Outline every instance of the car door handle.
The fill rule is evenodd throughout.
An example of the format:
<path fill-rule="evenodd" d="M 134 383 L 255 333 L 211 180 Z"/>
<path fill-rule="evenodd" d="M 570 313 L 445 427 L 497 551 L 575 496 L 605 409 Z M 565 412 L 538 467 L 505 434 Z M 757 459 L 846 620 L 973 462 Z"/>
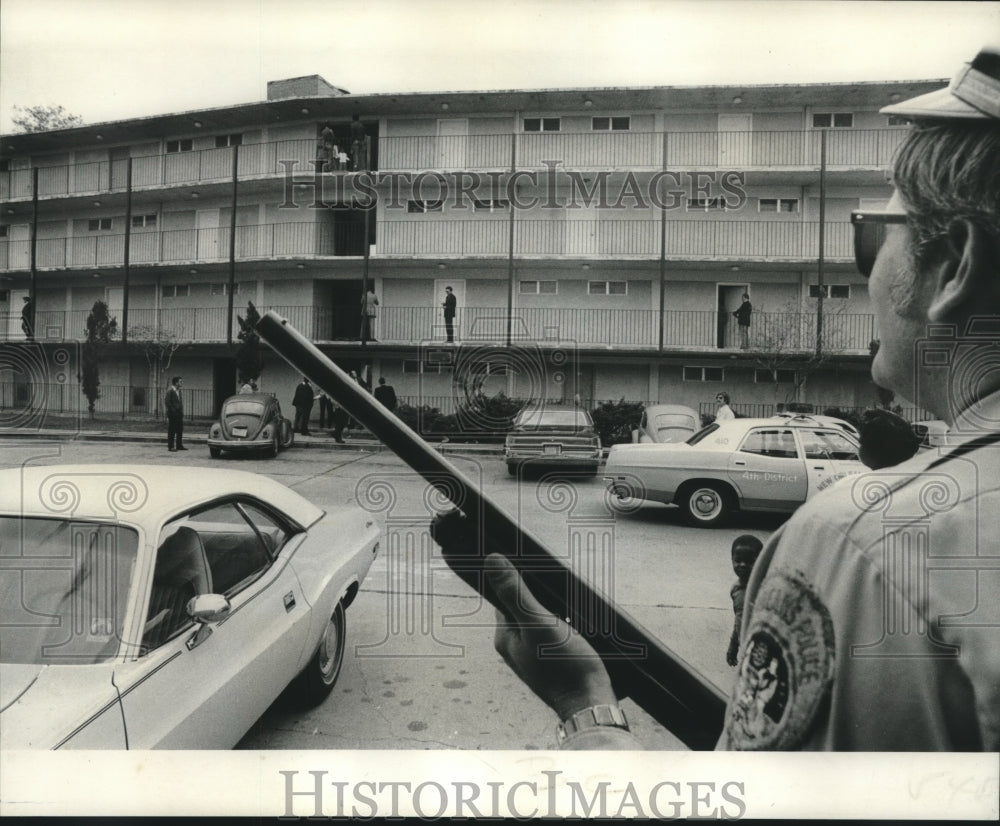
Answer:
<path fill-rule="evenodd" d="M 827 467 L 825 466 L 813 466 L 813 469 L 820 470 L 827 470 Z"/>
<path fill-rule="evenodd" d="M 743 461 L 734 461 L 733 465 L 738 466 L 745 466 L 747 462 Z"/>
<path fill-rule="evenodd" d="M 289 592 L 285 594 L 283 599 L 286 612 L 290 612 L 296 605 L 296 601 L 293 592 Z"/>

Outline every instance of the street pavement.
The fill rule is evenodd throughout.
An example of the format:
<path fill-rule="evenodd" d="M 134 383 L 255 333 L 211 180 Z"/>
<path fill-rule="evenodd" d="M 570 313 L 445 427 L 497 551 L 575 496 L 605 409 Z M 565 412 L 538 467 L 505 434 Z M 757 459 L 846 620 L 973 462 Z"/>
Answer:
<path fill-rule="evenodd" d="M 376 512 L 385 527 L 381 552 L 347 616 L 347 652 L 341 677 L 331 696 L 318 708 L 304 710 L 282 697 L 269 708 L 237 747 L 249 749 L 544 749 L 553 747 L 555 717 L 510 671 L 493 649 L 494 611 L 439 561 L 426 529 L 435 503 L 426 483 L 377 443 L 325 444 L 321 437 L 299 441 L 276 459 L 238 457 L 213 460 L 195 433 L 186 438 L 191 450 L 169 454 L 160 434 L 118 434 L 117 445 L 82 433 L 73 439 L 0 437 L 0 465 L 12 466 L 31 459 L 45 464 L 107 462 L 109 453 L 130 463 L 224 467 L 261 473 L 284 483 L 326 509 L 359 503 Z M 724 529 L 706 530 L 684 527 L 675 508 L 650 504 L 624 516 L 609 509 L 601 478 L 574 481 L 511 478 L 495 450 L 478 455 L 452 445 L 451 462 L 554 550 L 582 547 L 585 563 L 607 553 L 607 579 L 597 585 L 672 649 L 726 691 L 732 675 L 724 656 L 733 619 L 729 590 L 733 577 L 728 550 L 735 535 L 748 532 L 764 538 L 780 521 L 749 516 Z M 684 746 L 628 699 L 624 705 L 639 739 L 650 749 L 678 749 Z"/>

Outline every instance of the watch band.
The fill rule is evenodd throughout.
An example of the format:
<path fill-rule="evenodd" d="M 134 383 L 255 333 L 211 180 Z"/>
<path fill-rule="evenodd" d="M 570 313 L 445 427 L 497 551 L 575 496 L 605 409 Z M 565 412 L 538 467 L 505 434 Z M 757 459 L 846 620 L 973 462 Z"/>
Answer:
<path fill-rule="evenodd" d="M 616 704 L 601 704 L 583 709 L 557 725 L 557 740 L 560 744 L 573 735 L 585 729 L 601 727 L 610 727 L 630 731 L 629 726 L 623 710 Z"/>

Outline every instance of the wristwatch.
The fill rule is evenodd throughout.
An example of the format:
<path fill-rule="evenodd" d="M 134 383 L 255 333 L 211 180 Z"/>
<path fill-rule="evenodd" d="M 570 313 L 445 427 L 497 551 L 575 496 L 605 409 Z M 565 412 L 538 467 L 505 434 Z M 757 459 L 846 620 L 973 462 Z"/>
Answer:
<path fill-rule="evenodd" d="M 557 740 L 560 744 L 573 735 L 586 729 L 602 727 L 609 727 L 629 731 L 629 726 L 623 710 L 616 704 L 600 704 L 583 709 L 557 725 Z"/>

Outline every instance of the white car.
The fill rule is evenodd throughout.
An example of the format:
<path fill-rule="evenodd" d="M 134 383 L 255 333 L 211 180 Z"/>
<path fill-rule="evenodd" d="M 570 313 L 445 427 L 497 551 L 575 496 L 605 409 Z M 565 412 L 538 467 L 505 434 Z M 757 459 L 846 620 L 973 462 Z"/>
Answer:
<path fill-rule="evenodd" d="M 339 675 L 345 644 L 345 614 L 379 550 L 380 529 L 370 515 L 355 507 L 324 511 L 283 485 L 253 473 L 185 467 L 99 465 L 31 467 L 0 471 L 0 748 L 204 749 L 232 747 L 290 683 L 304 702 L 318 703 L 328 695 Z"/>
<path fill-rule="evenodd" d="M 788 419 L 736 419 L 708 425 L 682 444 L 621 444 L 612 446 L 606 462 L 604 477 L 611 491 L 620 502 L 647 500 L 680 505 L 691 524 L 707 527 L 722 524 L 735 510 L 792 512 L 809 497 L 847 475 L 866 472 L 868 468 L 859 461 L 859 441 L 841 428 L 817 422 L 808 416 L 799 415 Z"/>

